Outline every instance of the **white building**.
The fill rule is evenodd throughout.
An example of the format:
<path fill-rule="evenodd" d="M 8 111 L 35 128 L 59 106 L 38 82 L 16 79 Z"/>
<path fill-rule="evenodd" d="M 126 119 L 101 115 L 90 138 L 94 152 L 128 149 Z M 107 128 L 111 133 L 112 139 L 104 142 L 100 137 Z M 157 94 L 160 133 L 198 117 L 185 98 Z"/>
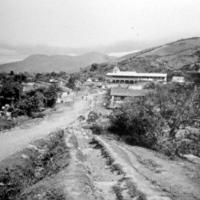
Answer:
<path fill-rule="evenodd" d="M 113 71 L 114 72 L 108 73 L 107 72 L 107 76 L 108 82 L 116 84 L 135 84 L 139 82 L 156 81 L 162 82 L 166 82 L 167 80 L 167 74 L 165 73 L 138 73 L 134 71 L 120 71 L 118 67 L 115 67 Z"/>
<path fill-rule="evenodd" d="M 185 82 L 185 78 L 182 76 L 173 76 L 172 78 L 172 82 L 183 83 Z"/>

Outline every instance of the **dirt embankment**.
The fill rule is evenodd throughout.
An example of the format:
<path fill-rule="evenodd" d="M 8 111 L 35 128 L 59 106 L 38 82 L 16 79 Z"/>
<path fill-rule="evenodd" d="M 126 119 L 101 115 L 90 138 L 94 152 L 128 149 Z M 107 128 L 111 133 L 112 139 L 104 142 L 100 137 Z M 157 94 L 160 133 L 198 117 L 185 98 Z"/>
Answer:
<path fill-rule="evenodd" d="M 89 169 L 86 164 L 87 160 L 85 156 L 81 151 L 80 146 L 74 133 L 74 128 L 69 128 L 54 132 L 45 138 L 36 141 L 30 144 L 23 150 L 0 162 L 1 171 L 0 169 L 0 199 L 5 200 L 78 200 L 100 200 L 104 199 L 96 189 L 93 178 Z"/>
<path fill-rule="evenodd" d="M 52 133 L 47 137 L 43 139 L 38 140 L 33 143 L 28 145 L 25 149 L 13 155 L 9 158 L 0 162 L 0 199 L 8 200 L 21 199 L 33 199 L 35 198 L 26 198 L 31 196 L 31 188 L 39 182 L 55 174 L 69 164 L 70 157 L 69 150 L 65 143 L 64 136 L 64 131 L 61 130 L 56 132 Z M 55 195 L 56 190 L 54 191 L 49 191 L 44 196 Z"/>

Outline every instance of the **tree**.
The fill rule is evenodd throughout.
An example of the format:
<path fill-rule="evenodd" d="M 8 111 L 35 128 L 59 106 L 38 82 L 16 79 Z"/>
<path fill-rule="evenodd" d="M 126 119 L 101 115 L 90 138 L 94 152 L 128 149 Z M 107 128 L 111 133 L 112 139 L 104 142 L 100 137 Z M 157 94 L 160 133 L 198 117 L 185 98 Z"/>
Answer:
<path fill-rule="evenodd" d="M 153 105 L 157 110 L 167 124 L 169 128 L 169 134 L 171 138 L 174 138 L 178 129 L 182 125 L 186 126 L 187 125 L 191 125 L 191 123 L 193 123 L 195 116 L 196 118 L 196 113 L 198 109 L 194 109 L 194 106 L 198 104 L 193 102 L 199 102 L 199 93 L 197 88 L 193 85 L 189 85 L 171 84 L 172 85 L 158 86 L 157 85 L 155 92 L 146 98 L 149 99 L 147 100 L 151 99 Z"/>
<path fill-rule="evenodd" d="M 14 111 L 13 115 L 24 115 L 33 116 L 31 115 L 35 112 L 39 112 L 40 110 L 40 108 L 44 107 L 45 99 L 44 94 L 40 92 L 36 90 L 37 91 L 31 91 L 25 94 L 20 101 L 17 102 Z"/>
<path fill-rule="evenodd" d="M 16 102 L 21 98 L 22 92 L 22 85 L 18 82 L 11 81 L 7 80 L 8 81 L 3 82 L 3 85 L 0 92 L 0 96 L 3 97 L 2 101 L 4 104 L 8 103 L 8 104 Z"/>
<path fill-rule="evenodd" d="M 76 89 L 76 82 L 80 77 L 78 74 L 74 73 L 75 74 L 70 74 L 70 76 L 67 84 L 65 85 L 68 87 L 72 89 Z"/>
<path fill-rule="evenodd" d="M 92 64 L 90 70 L 92 72 L 97 70 L 98 68 L 98 64 Z"/>
<path fill-rule="evenodd" d="M 57 97 L 57 93 L 59 90 L 59 89 L 56 85 L 52 85 L 48 87 L 44 93 L 44 94 L 46 101 L 46 106 L 49 107 L 53 107 L 56 103 Z"/>
<path fill-rule="evenodd" d="M 20 82 L 25 82 L 27 79 L 26 74 L 25 76 L 22 72 L 21 74 L 18 74 L 14 75 L 14 81 L 18 82 L 22 83 Z"/>
<path fill-rule="evenodd" d="M 12 76 L 14 75 L 14 71 L 11 70 L 9 75 Z"/>
<path fill-rule="evenodd" d="M 160 117 L 157 113 L 153 112 L 151 106 L 148 107 L 148 106 L 144 104 L 144 101 L 138 100 L 132 100 L 127 102 L 123 105 L 119 109 L 114 111 L 110 116 L 111 124 L 110 130 L 114 133 L 118 135 L 126 141 L 127 143 L 151 148 L 155 145 L 156 141 L 156 136 L 160 131 L 161 126 L 160 123 L 161 122 Z"/>

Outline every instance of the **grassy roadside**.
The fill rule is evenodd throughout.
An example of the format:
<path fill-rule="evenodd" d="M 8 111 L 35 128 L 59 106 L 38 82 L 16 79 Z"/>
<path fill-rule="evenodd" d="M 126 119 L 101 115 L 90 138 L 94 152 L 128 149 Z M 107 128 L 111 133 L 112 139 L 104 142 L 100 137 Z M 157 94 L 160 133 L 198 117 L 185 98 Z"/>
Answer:
<path fill-rule="evenodd" d="M 8 200 L 21 199 L 41 199 L 41 195 L 38 196 L 38 198 L 30 198 L 30 190 L 27 194 L 28 189 L 47 177 L 52 176 L 68 165 L 70 159 L 69 150 L 65 143 L 65 138 L 63 129 L 52 133 L 47 137 L 36 141 L 23 150 L 17 153 L 8 159 L 4 160 L 0 163 L 0 199 Z M 52 199 L 57 199 L 58 196 L 62 196 L 60 190 L 58 193 L 57 189 L 52 188 L 47 190 L 46 194 L 44 187 L 42 191 L 40 187 L 39 193 L 42 192 L 42 199 L 47 199 L 51 196 L 56 198 L 49 198 Z"/>

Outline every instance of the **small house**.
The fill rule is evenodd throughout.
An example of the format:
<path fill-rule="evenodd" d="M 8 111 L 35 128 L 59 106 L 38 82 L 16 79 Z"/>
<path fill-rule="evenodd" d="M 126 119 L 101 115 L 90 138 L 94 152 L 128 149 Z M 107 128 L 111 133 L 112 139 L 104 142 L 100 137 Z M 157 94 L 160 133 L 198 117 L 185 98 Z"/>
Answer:
<path fill-rule="evenodd" d="M 124 102 L 125 98 L 136 98 L 141 99 L 147 94 L 151 92 L 151 90 L 144 89 L 140 90 L 128 89 L 129 88 L 117 87 L 113 87 L 115 88 L 111 88 L 111 90 L 110 94 L 111 98 L 110 107 L 112 108 L 117 107 L 122 103 Z"/>
<path fill-rule="evenodd" d="M 185 82 L 185 78 L 182 76 L 173 76 L 172 78 L 172 82 L 180 83 L 184 83 Z"/>

